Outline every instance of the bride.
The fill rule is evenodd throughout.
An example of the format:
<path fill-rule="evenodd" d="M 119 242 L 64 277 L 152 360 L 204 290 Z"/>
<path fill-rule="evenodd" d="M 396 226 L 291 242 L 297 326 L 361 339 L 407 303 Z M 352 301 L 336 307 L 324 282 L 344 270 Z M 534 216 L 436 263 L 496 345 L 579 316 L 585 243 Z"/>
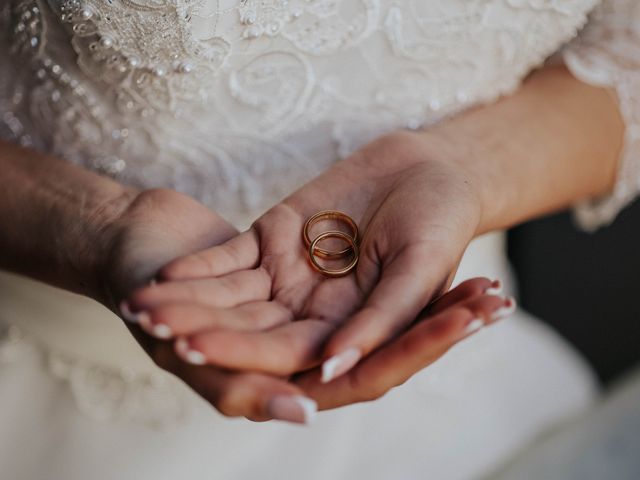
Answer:
<path fill-rule="evenodd" d="M 589 230 L 609 222 L 640 190 L 640 47 L 640 8 L 633 0 L 420 0 L 9 0 L 0 7 L 0 268 L 0 324 L 6 329 L 0 349 L 0 465 L 10 479 L 269 478 L 477 478 L 487 474 L 541 433 L 587 408 L 597 392 L 592 374 L 579 355 L 543 324 L 515 307 L 502 230 L 530 218 L 575 204 L 579 223 Z M 323 210 L 340 210 L 354 220 L 360 235 L 345 236 L 358 266 L 344 277 L 326 277 L 310 267 L 309 258 L 321 250 L 306 247 L 300 236 L 306 220 Z M 321 247 L 343 249 L 345 244 L 326 242 Z"/>

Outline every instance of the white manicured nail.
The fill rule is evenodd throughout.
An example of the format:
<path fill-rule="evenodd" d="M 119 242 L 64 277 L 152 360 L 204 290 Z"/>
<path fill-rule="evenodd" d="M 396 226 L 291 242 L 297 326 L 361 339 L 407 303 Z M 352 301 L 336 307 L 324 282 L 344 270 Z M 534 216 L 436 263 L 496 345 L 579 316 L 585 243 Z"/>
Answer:
<path fill-rule="evenodd" d="M 497 279 L 492 282 L 490 287 L 486 290 L 485 289 L 485 294 L 490 295 L 499 295 L 503 290 L 503 285 L 501 281 L 502 280 Z"/>
<path fill-rule="evenodd" d="M 120 304 L 119 307 L 122 318 L 131 323 L 139 323 L 138 315 L 132 312 L 127 301 L 123 300 Z"/>
<path fill-rule="evenodd" d="M 176 345 L 176 350 L 180 357 L 188 363 L 195 365 L 206 365 L 206 358 L 203 353 L 192 348 L 186 338 L 182 337 L 177 340 Z"/>
<path fill-rule="evenodd" d="M 485 324 L 483 320 L 479 318 L 476 318 L 471 321 L 466 327 L 463 332 L 463 338 L 468 336 L 478 331 L 483 328 Z"/>
<path fill-rule="evenodd" d="M 317 403 L 311 399 L 306 397 L 297 395 L 291 396 L 282 395 L 274 397 L 269 401 L 268 408 L 268 412 L 270 416 L 276 419 L 303 424 L 309 424 L 315 420 L 317 413 Z"/>
<path fill-rule="evenodd" d="M 168 339 L 173 336 L 173 332 L 169 326 L 165 324 L 153 324 L 150 317 L 148 313 L 144 312 L 139 312 L 137 315 L 138 321 L 140 325 L 146 332 L 159 339 Z"/>
<path fill-rule="evenodd" d="M 513 314 L 516 310 L 516 300 L 512 297 L 507 297 L 506 301 L 506 305 L 493 312 L 491 315 L 491 321 L 497 321 L 506 318 Z"/>
<path fill-rule="evenodd" d="M 338 354 L 333 356 L 323 363 L 322 368 L 322 382 L 327 383 L 345 373 L 358 363 L 362 356 L 360 350 L 354 347 L 352 347 Z"/>
<path fill-rule="evenodd" d="M 169 326 L 165 324 L 157 324 L 153 326 L 153 335 L 160 339 L 169 339 L 173 337 L 173 332 Z"/>

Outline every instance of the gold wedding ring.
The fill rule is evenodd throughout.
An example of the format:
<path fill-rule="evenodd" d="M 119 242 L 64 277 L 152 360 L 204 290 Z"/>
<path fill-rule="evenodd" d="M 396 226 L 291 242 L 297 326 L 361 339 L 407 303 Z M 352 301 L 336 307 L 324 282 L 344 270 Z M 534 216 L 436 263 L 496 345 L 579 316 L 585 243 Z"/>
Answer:
<path fill-rule="evenodd" d="M 347 224 L 351 230 L 351 237 L 354 241 L 354 243 L 358 241 L 358 229 L 357 225 L 353 219 L 347 215 L 339 211 L 333 210 L 326 210 L 317 213 L 308 219 L 304 225 L 303 236 L 306 246 L 309 247 L 312 243 L 309 232 L 312 226 L 321 221 L 326 220 L 339 220 Z M 322 258 L 332 259 L 337 258 L 342 258 L 351 252 L 351 246 L 337 252 L 326 250 L 317 246 L 314 254 Z"/>
<path fill-rule="evenodd" d="M 328 277 L 341 277 L 347 275 L 357 264 L 359 257 L 359 252 L 358 247 L 354 239 L 348 234 L 341 231 L 328 231 L 321 234 L 312 241 L 309 247 L 309 254 L 312 266 L 319 272 Z M 348 265 L 341 268 L 332 269 L 322 266 L 318 261 L 315 254 L 318 243 L 327 238 L 339 238 L 344 240 L 351 246 L 346 250 L 352 252 L 352 258 Z"/>
<path fill-rule="evenodd" d="M 346 275 L 355 268 L 359 259 L 358 236 L 358 229 L 357 225 L 353 219 L 344 213 L 334 210 L 325 210 L 317 213 L 308 219 L 305 223 L 303 230 L 303 240 L 308 249 L 308 253 L 311 265 L 315 270 L 329 277 L 340 277 Z M 309 231 L 311 227 L 323 220 L 339 220 L 348 225 L 352 233 L 347 233 L 337 230 L 330 230 L 320 234 L 312 242 Z M 319 245 L 322 241 L 329 238 L 335 238 L 343 240 L 348 244 L 346 248 L 338 251 L 333 251 L 322 248 Z M 352 258 L 346 266 L 339 268 L 329 268 L 322 265 L 317 259 L 320 258 L 331 261 L 340 259 L 350 257 Z"/>

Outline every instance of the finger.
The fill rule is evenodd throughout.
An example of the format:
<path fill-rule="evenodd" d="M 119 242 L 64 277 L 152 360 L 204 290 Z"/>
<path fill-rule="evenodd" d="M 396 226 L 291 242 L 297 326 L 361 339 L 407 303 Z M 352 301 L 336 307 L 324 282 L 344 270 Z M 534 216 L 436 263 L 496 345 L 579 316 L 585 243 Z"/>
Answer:
<path fill-rule="evenodd" d="M 323 377 L 325 381 L 330 381 L 349 370 L 362 358 L 379 346 L 395 336 L 412 322 L 438 291 L 444 288 L 443 282 L 448 268 L 437 255 L 426 255 L 423 247 L 412 249 L 408 248 L 389 264 L 383 267 L 379 282 L 374 288 L 362 308 L 345 323 L 330 339 L 325 349 L 324 356 L 327 360 L 323 363 Z"/>
<path fill-rule="evenodd" d="M 321 409 L 334 408 L 353 403 L 377 399 L 393 388 L 403 383 L 416 373 L 439 359 L 455 344 L 475 333 L 483 327 L 506 317 L 515 311 L 515 301 L 511 298 L 483 295 L 462 303 L 418 323 L 403 335 L 368 357 L 346 374 L 327 384 L 321 383 L 321 373 L 318 369 L 312 374 L 307 374 L 296 381 L 307 393 L 318 402 Z"/>
<path fill-rule="evenodd" d="M 138 312 L 136 316 L 139 324 L 147 333 L 159 339 L 169 339 L 178 336 L 190 335 L 210 329 L 241 331 L 257 331 L 269 329 L 279 325 L 293 321 L 291 311 L 277 302 L 265 301 L 258 301 L 240 305 L 234 308 L 217 308 L 189 303 L 165 304 L 144 312 Z"/>
<path fill-rule="evenodd" d="M 492 281 L 483 277 L 481 278 L 475 278 L 464 281 L 457 286 L 434 301 L 428 306 L 427 311 L 430 314 L 436 314 L 466 299 L 487 293 L 494 295 L 501 293 L 502 289 L 502 284 L 500 280 L 496 280 Z"/>
<path fill-rule="evenodd" d="M 253 270 L 244 270 L 232 273 L 221 277 L 187 280 L 155 284 L 144 287 L 134 292 L 128 300 L 128 308 L 133 312 L 145 311 L 164 304 L 188 302 L 218 308 L 230 308 L 248 302 L 269 300 L 271 293 L 271 277 L 264 269 L 258 268 Z"/>
<path fill-rule="evenodd" d="M 183 380 L 194 390 L 225 416 L 234 417 L 246 417 L 255 421 L 262 421 L 276 419 L 297 423 L 311 423 L 317 411 L 316 403 L 304 395 L 303 391 L 298 387 L 281 379 L 257 373 L 236 373 L 209 367 L 198 367 L 187 364 L 177 358 L 170 345 L 164 343 L 156 351 L 154 357 L 159 366 L 171 372 Z"/>
<path fill-rule="evenodd" d="M 160 281 L 182 280 L 209 277 L 216 277 L 241 270 L 253 269 L 258 266 L 260 258 L 259 240 L 256 231 L 252 228 L 236 236 L 224 243 L 196 253 L 174 260 L 161 269 L 156 277 Z"/>
<path fill-rule="evenodd" d="M 199 365 L 208 364 L 231 369 L 255 371 L 280 375 L 287 375 L 311 368 L 319 363 L 321 347 L 335 327 L 326 322 L 315 320 L 300 320 L 263 332 L 242 332 L 226 330 L 213 330 L 186 337 L 180 337 L 175 345 L 177 354 L 187 362 Z"/>

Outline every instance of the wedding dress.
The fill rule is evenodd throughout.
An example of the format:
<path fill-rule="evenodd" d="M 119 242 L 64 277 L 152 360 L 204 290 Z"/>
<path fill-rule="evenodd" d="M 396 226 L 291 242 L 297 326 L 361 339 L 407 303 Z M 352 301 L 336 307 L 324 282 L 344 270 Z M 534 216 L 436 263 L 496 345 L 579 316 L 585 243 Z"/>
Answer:
<path fill-rule="evenodd" d="M 141 187 L 166 186 L 192 195 L 242 228 L 292 190 L 374 137 L 397 128 L 424 128 L 473 105 L 490 102 L 517 89 L 526 75 L 555 53 L 562 53 L 571 70 L 583 80 L 616 88 L 628 126 L 618 183 L 612 196 L 578 207 L 578 218 L 587 229 L 606 223 L 640 190 L 639 8 L 630 0 L 258 0 L 5 0 L 0 8 L 0 136 Z M 127 333 L 120 320 L 92 301 L 5 273 L 0 273 L 0 324 L 7 328 L 0 349 L 0 476 L 11 480 L 188 478 L 245 479 L 465 479 L 482 475 L 548 428 L 577 414 L 589 405 L 597 390 L 591 373 L 581 358 L 550 329 L 524 312 L 463 342 L 438 362 L 380 400 L 320 414 L 315 425 L 303 428 L 276 422 L 261 424 L 222 417 L 179 381 L 156 368 Z M 465 256 L 457 278 L 482 275 L 510 280 L 502 233 L 476 239 Z"/>

